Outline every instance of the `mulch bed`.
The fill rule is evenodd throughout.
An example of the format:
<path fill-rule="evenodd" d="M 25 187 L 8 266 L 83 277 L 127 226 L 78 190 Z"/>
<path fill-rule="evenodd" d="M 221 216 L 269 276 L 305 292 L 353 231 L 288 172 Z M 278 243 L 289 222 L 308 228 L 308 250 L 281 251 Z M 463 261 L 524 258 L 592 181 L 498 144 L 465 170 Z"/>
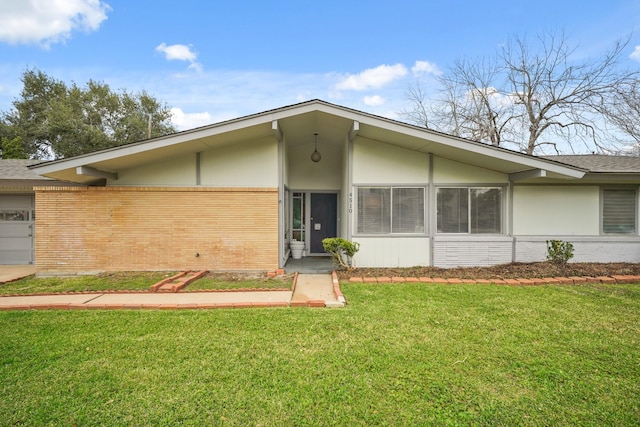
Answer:
<path fill-rule="evenodd" d="M 621 275 L 640 275 L 640 263 L 570 263 L 565 266 L 555 264 L 548 262 L 540 262 L 536 263 L 515 263 L 486 267 L 445 268 L 429 267 L 394 268 L 358 268 L 353 271 L 338 270 L 337 273 L 340 280 L 347 280 L 352 277 L 431 277 L 469 279 L 505 279 L 559 277 L 569 277 L 573 276 L 584 277 L 591 277 Z"/>

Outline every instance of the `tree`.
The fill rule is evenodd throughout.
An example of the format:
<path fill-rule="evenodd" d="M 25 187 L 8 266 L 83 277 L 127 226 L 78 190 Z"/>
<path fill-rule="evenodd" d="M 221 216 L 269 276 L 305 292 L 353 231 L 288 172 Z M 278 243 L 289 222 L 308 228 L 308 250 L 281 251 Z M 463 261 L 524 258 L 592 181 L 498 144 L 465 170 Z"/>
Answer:
<path fill-rule="evenodd" d="M 7 159 L 27 159 L 28 157 L 25 153 L 23 147 L 22 141 L 20 137 L 16 137 L 10 140 L 6 137 L 0 137 L 0 158 Z"/>
<path fill-rule="evenodd" d="M 69 87 L 63 82 L 50 77 L 38 70 L 28 70 L 22 76 L 23 88 L 20 97 L 14 101 L 12 111 L 3 114 L 0 136 L 12 140 L 19 137 L 22 142 L 24 153 L 33 158 L 57 158 L 68 157 L 175 132 L 174 128 L 170 123 L 171 113 L 169 108 L 144 91 L 133 95 L 125 91 L 114 92 L 105 84 L 91 80 L 82 88 L 73 83 Z"/>
<path fill-rule="evenodd" d="M 573 62 L 574 48 L 570 47 L 564 34 L 547 32 L 538 37 L 539 44 L 534 50 L 525 38 L 516 37 L 509 40 L 498 52 L 495 59 L 474 61 L 467 59 L 458 60 L 450 70 L 439 78 L 441 89 L 436 99 L 417 103 L 415 95 L 423 92 L 410 92 L 409 101 L 413 106 L 412 112 L 428 111 L 432 119 L 422 119 L 415 124 L 431 123 L 434 128 L 452 134 L 498 146 L 510 145 L 525 153 L 532 154 L 549 146 L 558 153 L 557 142 L 567 143 L 571 151 L 579 151 L 581 146 L 589 151 L 606 152 L 612 150 L 610 136 L 606 134 L 602 103 L 611 99 L 615 90 L 638 80 L 638 71 L 620 70 L 620 60 L 629 40 L 616 42 L 612 49 L 600 58 Z M 412 121 L 411 115 L 404 115 Z"/>
<path fill-rule="evenodd" d="M 434 117 L 444 132 L 449 131 L 455 135 L 465 137 L 477 141 L 487 142 L 495 146 L 501 146 L 503 139 L 507 139 L 507 134 L 510 129 L 508 126 L 514 114 L 512 107 L 513 103 L 510 97 L 503 95 L 495 85 L 502 71 L 495 60 L 487 60 L 476 63 L 463 59 L 455 62 L 449 73 L 440 76 L 439 81 L 442 87 L 439 98 L 435 103 Z"/>
<path fill-rule="evenodd" d="M 608 99 L 603 99 L 598 107 L 601 112 L 605 115 L 611 124 L 625 136 L 631 138 L 633 145 L 632 153 L 640 154 L 640 80 L 634 80 L 630 82 L 623 82 L 615 88 Z"/>

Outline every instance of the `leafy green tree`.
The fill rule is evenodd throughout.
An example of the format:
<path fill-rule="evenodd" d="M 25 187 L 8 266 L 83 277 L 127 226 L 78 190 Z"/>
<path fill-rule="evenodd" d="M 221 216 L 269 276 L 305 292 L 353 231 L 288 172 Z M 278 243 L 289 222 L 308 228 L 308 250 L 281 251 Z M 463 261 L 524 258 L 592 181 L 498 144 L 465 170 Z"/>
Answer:
<path fill-rule="evenodd" d="M 7 159 L 27 159 L 28 157 L 24 151 L 22 141 L 20 137 L 16 137 L 10 140 L 6 137 L 0 137 L 0 158 Z"/>
<path fill-rule="evenodd" d="M 14 101 L 12 111 L 3 114 L 0 130 L 0 136 L 9 140 L 20 139 L 25 155 L 34 158 L 60 158 L 73 156 L 175 132 L 175 128 L 170 123 L 171 113 L 168 107 L 144 91 L 133 94 L 125 91 L 113 92 L 107 84 L 90 80 L 83 88 L 74 83 L 68 86 L 63 82 L 48 76 L 40 70 L 27 70 L 22 76 L 23 88 L 19 98 Z"/>

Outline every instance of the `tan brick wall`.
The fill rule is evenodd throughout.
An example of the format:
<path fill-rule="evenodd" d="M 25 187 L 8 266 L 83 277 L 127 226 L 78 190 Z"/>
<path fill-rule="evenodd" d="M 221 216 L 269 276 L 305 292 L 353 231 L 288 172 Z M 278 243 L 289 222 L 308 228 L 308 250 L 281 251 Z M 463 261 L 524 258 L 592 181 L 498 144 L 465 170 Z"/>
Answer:
<path fill-rule="evenodd" d="M 36 187 L 35 255 L 37 271 L 41 273 L 81 273 L 97 271 L 136 271 L 201 269 L 219 271 L 266 271 L 278 268 L 278 202 L 277 189 L 247 188 L 81 187 Z"/>

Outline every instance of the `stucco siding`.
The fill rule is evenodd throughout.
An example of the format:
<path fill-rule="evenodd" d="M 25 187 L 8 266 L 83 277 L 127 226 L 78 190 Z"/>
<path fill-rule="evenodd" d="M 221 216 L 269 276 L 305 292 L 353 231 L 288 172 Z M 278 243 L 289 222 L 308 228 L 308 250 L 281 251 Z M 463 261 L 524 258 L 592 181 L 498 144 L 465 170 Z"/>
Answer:
<path fill-rule="evenodd" d="M 494 184 L 508 182 L 508 175 L 467 164 L 458 162 L 444 158 L 434 156 L 433 163 L 434 174 L 433 175 L 433 180 L 435 184 L 485 184 L 489 183 Z"/>
<path fill-rule="evenodd" d="M 225 146 L 202 152 L 200 169 L 201 177 L 201 185 L 205 186 L 228 187 L 278 187 L 278 141 L 274 138 L 266 138 L 260 140 L 244 142 Z"/>
<path fill-rule="evenodd" d="M 599 186 L 571 186 L 561 185 L 559 186 L 515 186 L 513 192 L 513 235 L 599 235 Z"/>
<path fill-rule="evenodd" d="M 39 273 L 67 274 L 99 271 L 172 270 L 199 269 L 219 271 L 266 271 L 278 268 L 278 189 L 232 188 L 221 189 L 193 188 L 134 187 L 45 188 L 36 188 L 36 203 L 38 207 L 36 222 L 36 266 Z"/>
<path fill-rule="evenodd" d="M 376 141 L 358 138 L 354 143 L 353 182 L 357 184 L 423 184 L 428 182 L 429 176 L 429 160 L 427 154 L 402 148 Z"/>
<path fill-rule="evenodd" d="M 341 188 L 343 176 L 345 172 L 342 168 L 344 151 L 342 145 L 319 145 L 318 150 L 321 154 L 322 158 L 318 163 L 311 161 L 310 156 L 314 149 L 314 145 L 294 145 L 288 149 L 289 183 L 290 189 L 307 190 L 336 190 Z"/>
<path fill-rule="evenodd" d="M 468 236 L 435 237 L 434 242 L 434 256 L 433 265 L 437 267 L 449 268 L 454 267 L 481 266 L 488 266 L 508 263 L 512 261 L 513 246 L 513 239 L 506 236 Z"/>
<path fill-rule="evenodd" d="M 430 239 L 426 237 L 395 237 L 391 238 L 357 237 L 353 241 L 360 243 L 360 249 L 355 258 L 357 266 L 362 267 L 400 267 L 427 266 L 430 262 Z"/>
<path fill-rule="evenodd" d="M 134 185 L 183 186 L 192 186 L 196 184 L 196 154 L 188 154 L 179 156 L 174 158 L 152 163 L 134 168 L 126 169 L 119 171 L 117 180 L 109 180 L 108 184 L 113 186 Z"/>

